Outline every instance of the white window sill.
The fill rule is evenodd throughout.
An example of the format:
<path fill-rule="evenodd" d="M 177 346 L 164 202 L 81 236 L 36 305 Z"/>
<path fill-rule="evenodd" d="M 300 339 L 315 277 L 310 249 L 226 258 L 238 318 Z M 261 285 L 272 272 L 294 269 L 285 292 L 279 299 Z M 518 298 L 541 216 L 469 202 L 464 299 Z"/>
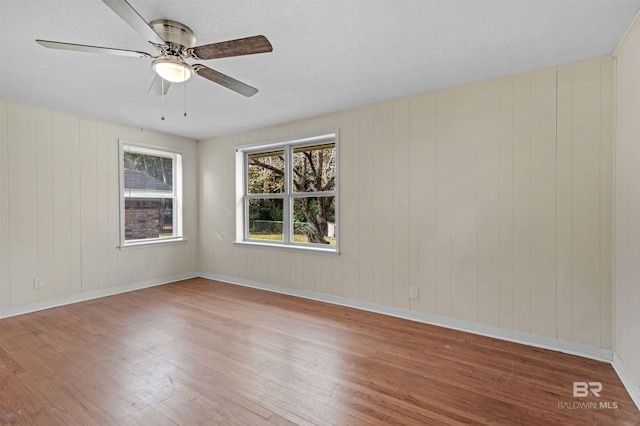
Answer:
<path fill-rule="evenodd" d="M 146 241 L 140 241 L 128 243 L 124 245 L 120 245 L 116 248 L 123 250 L 147 247 L 161 245 L 165 245 L 184 244 L 188 242 L 188 240 L 181 238 L 166 238 L 162 239 L 157 239 Z"/>
<path fill-rule="evenodd" d="M 282 243 L 261 242 L 247 241 L 235 241 L 234 245 L 258 248 L 272 249 L 287 250 L 301 252 L 305 253 L 327 255 L 339 255 L 339 251 L 336 246 L 328 246 L 331 248 L 326 248 L 307 245 L 290 244 Z"/>

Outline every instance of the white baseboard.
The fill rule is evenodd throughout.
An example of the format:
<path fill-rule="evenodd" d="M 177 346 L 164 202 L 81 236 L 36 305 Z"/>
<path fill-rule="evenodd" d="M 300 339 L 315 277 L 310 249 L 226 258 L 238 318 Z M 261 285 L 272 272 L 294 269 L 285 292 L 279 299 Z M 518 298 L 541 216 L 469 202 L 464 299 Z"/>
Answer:
<path fill-rule="evenodd" d="M 14 307 L 0 309 L 0 319 L 19 315 L 51 308 L 113 295 L 141 289 L 156 286 L 186 279 L 198 277 L 198 274 L 190 273 L 186 273 L 168 277 L 114 287 L 107 288 L 55 299 L 27 304 Z"/>
<path fill-rule="evenodd" d="M 609 363 L 613 362 L 613 351 L 608 349 L 522 332 L 437 315 L 424 313 L 336 296 L 296 289 L 288 288 L 241 279 L 233 277 L 209 273 L 198 273 L 201 277 L 254 288 L 320 301 L 401 318 L 471 333 L 526 345 L 579 356 Z"/>
<path fill-rule="evenodd" d="M 639 411 L 640 409 L 640 384 L 634 380 L 626 367 L 623 362 L 616 353 L 614 353 L 612 365 L 614 369 L 619 377 Z"/>

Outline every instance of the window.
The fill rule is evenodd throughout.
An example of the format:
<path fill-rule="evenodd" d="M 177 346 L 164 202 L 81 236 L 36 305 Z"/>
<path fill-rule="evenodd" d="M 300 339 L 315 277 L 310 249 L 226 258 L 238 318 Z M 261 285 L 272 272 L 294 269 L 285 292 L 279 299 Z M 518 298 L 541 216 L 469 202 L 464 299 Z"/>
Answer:
<path fill-rule="evenodd" d="M 153 242 L 165 242 L 182 240 L 182 195 L 181 191 L 182 169 L 182 154 L 165 149 L 129 143 L 125 141 L 120 141 L 120 159 L 121 247 Z"/>
<path fill-rule="evenodd" d="M 272 245 L 337 252 L 338 172 L 337 133 L 280 143 L 242 148 L 237 151 L 238 189 L 237 242 Z"/>

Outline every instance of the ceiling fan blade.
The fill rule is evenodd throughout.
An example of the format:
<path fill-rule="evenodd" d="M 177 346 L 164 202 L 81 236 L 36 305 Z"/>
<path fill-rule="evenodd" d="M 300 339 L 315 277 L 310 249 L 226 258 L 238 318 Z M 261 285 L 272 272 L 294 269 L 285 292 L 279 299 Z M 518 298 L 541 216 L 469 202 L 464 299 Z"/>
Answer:
<path fill-rule="evenodd" d="M 126 0 L 101 0 L 135 30 L 146 39 L 151 42 L 157 44 L 163 45 L 166 43 L 137 12 Z"/>
<path fill-rule="evenodd" d="M 203 60 L 221 58 L 270 52 L 274 49 L 266 37 L 262 35 L 250 37 L 198 46 L 188 50 L 192 57 Z"/>
<path fill-rule="evenodd" d="M 151 58 L 152 56 L 147 53 L 143 52 L 119 49 L 95 46 L 76 44 L 37 39 L 36 42 L 45 47 L 49 48 L 65 50 L 107 54 L 111 55 L 122 56 L 146 58 Z"/>
<path fill-rule="evenodd" d="M 148 94 L 158 96 L 162 95 L 166 95 L 172 82 L 163 79 L 158 75 L 156 74 L 152 83 L 148 91 Z"/>
<path fill-rule="evenodd" d="M 197 64 L 192 66 L 195 73 L 211 81 L 221 85 L 229 89 L 248 97 L 255 95 L 259 90 L 233 78 L 200 64 Z"/>

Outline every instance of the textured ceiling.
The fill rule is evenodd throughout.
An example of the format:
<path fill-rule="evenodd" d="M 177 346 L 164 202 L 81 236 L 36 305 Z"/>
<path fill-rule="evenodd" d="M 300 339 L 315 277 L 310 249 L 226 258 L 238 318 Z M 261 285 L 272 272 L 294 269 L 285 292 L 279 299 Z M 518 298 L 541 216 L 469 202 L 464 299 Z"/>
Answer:
<path fill-rule="evenodd" d="M 182 22 L 196 31 L 197 45 L 262 34 L 274 45 L 271 53 L 206 61 L 201 62 L 261 90 L 250 99 L 196 76 L 183 85 L 174 84 L 166 97 L 148 96 L 147 90 L 153 78 L 151 60 L 47 49 L 35 43 L 36 38 L 143 51 L 155 54 L 154 49 L 100 0 L 0 0 L 0 98 L 19 101 L 115 122 L 199 139 L 293 120 L 386 100 L 610 54 L 640 8 L 640 0 L 306 0 L 128 0 L 146 21 L 165 18 Z"/>

